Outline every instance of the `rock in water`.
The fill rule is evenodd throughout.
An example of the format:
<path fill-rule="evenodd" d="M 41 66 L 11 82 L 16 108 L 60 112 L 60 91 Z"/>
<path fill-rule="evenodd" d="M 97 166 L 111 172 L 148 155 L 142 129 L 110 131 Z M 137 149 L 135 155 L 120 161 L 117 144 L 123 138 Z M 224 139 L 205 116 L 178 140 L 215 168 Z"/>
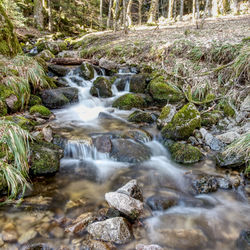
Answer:
<path fill-rule="evenodd" d="M 52 72 L 58 76 L 63 77 L 67 75 L 69 73 L 70 69 L 64 66 L 51 64 L 51 65 L 48 66 L 48 69 Z"/>
<path fill-rule="evenodd" d="M 119 161 L 125 162 L 136 163 L 144 161 L 149 159 L 151 155 L 150 149 L 146 146 L 143 144 L 135 142 L 135 141 L 123 139 L 113 139 L 112 142 L 112 147 L 111 156 Z"/>
<path fill-rule="evenodd" d="M 125 194 L 133 198 L 138 200 L 143 201 L 143 196 L 142 191 L 137 182 L 138 181 L 134 179 L 130 181 L 126 184 L 117 190 L 116 192 Z"/>
<path fill-rule="evenodd" d="M 88 233 L 91 234 L 94 239 L 113 242 L 117 244 L 124 244 L 129 242 L 133 237 L 131 230 L 130 230 L 128 222 L 123 218 L 121 217 L 116 217 L 114 218 L 108 219 L 104 221 L 94 223 L 88 226 L 87 229 Z"/>
<path fill-rule="evenodd" d="M 98 77 L 94 82 L 93 85 L 90 90 L 90 94 L 97 97 L 101 97 L 105 98 L 112 97 L 112 92 L 111 88 L 112 86 L 110 82 L 107 78 L 102 77 Z"/>
<path fill-rule="evenodd" d="M 158 245 L 153 244 L 151 245 L 138 244 L 137 246 L 136 244 L 136 250 L 163 250 L 163 248 Z"/>
<path fill-rule="evenodd" d="M 124 214 L 133 220 L 137 218 L 143 210 L 143 204 L 142 202 L 131 197 L 125 194 L 116 192 L 110 192 L 105 194 L 105 199 L 110 206 L 116 209 Z"/>
<path fill-rule="evenodd" d="M 157 127 L 160 129 L 165 126 L 167 125 L 167 123 L 171 121 L 173 117 L 176 112 L 176 107 L 172 105 L 168 104 L 162 108 L 161 113 L 157 120 Z"/>
<path fill-rule="evenodd" d="M 181 139 L 185 139 L 192 135 L 195 128 L 199 128 L 201 123 L 201 119 L 199 111 L 196 108 L 194 104 L 190 103 L 181 108 L 173 117 L 171 121 L 166 126 L 165 125 L 161 131 L 162 134 L 165 139 L 171 139 L 176 140 Z"/>
<path fill-rule="evenodd" d="M 154 116 L 151 114 L 150 113 L 139 110 L 134 111 L 128 118 L 129 123 L 130 122 L 141 123 L 145 122 L 146 123 L 153 123 L 154 121 Z"/>

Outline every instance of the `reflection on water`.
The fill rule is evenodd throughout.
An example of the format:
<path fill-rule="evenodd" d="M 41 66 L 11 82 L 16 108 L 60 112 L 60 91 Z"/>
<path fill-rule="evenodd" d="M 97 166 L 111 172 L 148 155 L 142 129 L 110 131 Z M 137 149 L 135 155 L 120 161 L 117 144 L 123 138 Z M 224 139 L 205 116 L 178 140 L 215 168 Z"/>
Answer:
<path fill-rule="evenodd" d="M 134 228 L 135 240 L 127 245 L 117 247 L 121 249 L 135 249 L 135 245 L 139 243 L 153 243 L 161 245 L 166 249 L 235 249 L 235 242 L 242 230 L 250 227 L 249 213 L 250 207 L 245 192 L 239 189 L 224 190 L 220 189 L 214 193 L 198 195 L 194 194 L 188 176 L 203 173 L 223 175 L 216 170 L 212 160 L 208 160 L 195 166 L 181 166 L 173 162 L 164 146 L 158 140 L 152 140 L 147 136 L 138 139 L 149 147 L 153 155 L 148 161 L 138 164 L 130 164 L 116 161 L 110 157 L 108 153 L 99 153 L 93 144 L 91 136 L 106 133 L 116 136 L 129 136 L 128 130 L 135 129 L 134 125 L 128 124 L 125 119 L 131 112 L 118 110 L 110 108 L 112 101 L 129 90 L 129 80 L 124 91 L 119 92 L 115 86 L 112 88 L 114 97 L 105 99 L 94 98 L 89 94 L 89 90 L 92 85 L 92 81 L 86 81 L 75 75 L 77 82 L 72 81 L 72 71 L 66 78 L 70 85 L 79 88 L 80 102 L 64 109 L 54 111 L 57 118 L 54 125 L 64 138 L 65 157 L 61 161 L 61 171 L 53 177 L 42 177 L 34 180 L 33 191 L 27 191 L 23 203 L 1 208 L 0 225 L 1 232 L 7 225 L 14 226 L 18 243 L 9 243 L 4 245 L 5 249 L 13 249 L 26 243 L 46 243 L 53 247 L 67 246 L 71 249 L 81 249 L 81 242 L 88 238 L 87 234 L 77 236 L 65 232 L 58 220 L 61 217 L 75 218 L 86 211 L 97 212 L 100 208 L 107 207 L 104 198 L 105 193 L 116 189 L 132 179 L 137 179 L 142 186 L 145 200 L 152 196 L 175 197 L 177 201 L 175 205 L 164 211 L 154 211 L 152 216 L 148 215 L 141 221 L 144 227 Z M 106 113 L 100 116 L 100 112 Z"/>

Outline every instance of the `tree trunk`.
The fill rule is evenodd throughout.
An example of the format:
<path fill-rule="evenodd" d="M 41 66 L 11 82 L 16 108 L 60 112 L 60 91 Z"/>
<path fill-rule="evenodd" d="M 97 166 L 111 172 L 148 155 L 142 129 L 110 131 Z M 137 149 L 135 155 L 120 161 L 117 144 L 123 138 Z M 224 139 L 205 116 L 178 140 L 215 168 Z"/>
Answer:
<path fill-rule="evenodd" d="M 174 0 L 174 9 L 173 14 L 174 20 L 176 23 L 177 13 L 177 0 Z"/>
<path fill-rule="evenodd" d="M 183 16 L 184 4 L 184 0 L 180 0 L 180 21 L 183 21 Z"/>
<path fill-rule="evenodd" d="M 109 0 L 109 6 L 108 15 L 107 24 L 107 28 L 110 28 L 111 17 L 112 15 L 112 10 L 113 0 Z"/>
<path fill-rule="evenodd" d="M 127 28 L 127 0 L 123 0 L 123 18 L 124 32 L 126 35 L 128 33 Z"/>
<path fill-rule="evenodd" d="M 44 23 L 43 8 L 43 4 L 42 0 L 34 0 L 34 16 L 36 27 L 41 30 L 45 29 L 44 28 Z"/>
<path fill-rule="evenodd" d="M 218 2 L 217 1 L 219 0 L 212 0 L 212 16 L 217 17 L 219 15 L 218 6 Z"/>
<path fill-rule="evenodd" d="M 133 25 L 132 14 L 131 10 L 132 8 L 133 0 L 129 0 L 127 10 L 127 14 L 126 12 L 128 22 L 128 26 L 132 26 Z"/>
<path fill-rule="evenodd" d="M 158 8 L 158 0 L 152 0 L 151 3 L 150 9 L 149 12 L 149 17 L 147 22 L 150 23 L 155 23 L 156 21 L 156 15 Z"/>
<path fill-rule="evenodd" d="M 197 20 L 201 19 L 200 18 L 199 5 L 199 0 L 196 0 L 196 8 L 197 16 Z"/>
<path fill-rule="evenodd" d="M 196 10 L 195 12 L 195 6 L 196 0 L 193 0 L 192 5 L 192 9 L 193 13 L 192 14 L 192 19 L 194 23 L 195 21 L 195 14 Z"/>
<path fill-rule="evenodd" d="M 53 30 L 53 22 L 52 13 L 51 0 L 48 0 L 48 15 L 49 19 L 48 24 L 49 31 L 52 32 Z"/>
<path fill-rule="evenodd" d="M 174 1 L 176 0 L 169 0 L 169 7 L 168 14 L 168 18 L 171 19 L 173 18 L 173 11 Z"/>
<path fill-rule="evenodd" d="M 100 27 L 102 30 L 103 24 L 103 0 L 100 0 Z"/>
<path fill-rule="evenodd" d="M 117 29 L 117 23 L 119 16 L 120 1 L 121 0 L 114 0 L 114 30 L 116 33 Z"/>
<path fill-rule="evenodd" d="M 142 6 L 143 0 L 139 0 L 138 15 L 138 20 L 139 18 L 138 22 L 139 20 L 139 25 L 143 24 L 142 23 Z"/>

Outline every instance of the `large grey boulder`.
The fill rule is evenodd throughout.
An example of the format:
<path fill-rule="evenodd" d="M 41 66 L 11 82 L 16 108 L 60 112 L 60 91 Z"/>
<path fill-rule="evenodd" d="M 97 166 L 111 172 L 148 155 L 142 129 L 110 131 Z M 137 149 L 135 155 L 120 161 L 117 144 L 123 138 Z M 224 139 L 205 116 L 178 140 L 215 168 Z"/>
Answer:
<path fill-rule="evenodd" d="M 127 216 L 132 219 L 135 219 L 142 213 L 143 209 L 143 204 L 142 202 L 127 195 L 122 193 L 114 192 L 110 192 L 105 194 L 105 199 L 110 206 L 116 209 L 121 212 Z"/>
<path fill-rule="evenodd" d="M 48 69 L 56 75 L 60 77 L 63 77 L 67 75 L 70 71 L 70 69 L 64 66 L 51 64 L 51 65 L 48 66 Z"/>
<path fill-rule="evenodd" d="M 92 88 L 90 90 L 90 94 L 97 97 L 101 97 L 105 98 L 112 97 L 112 92 L 111 88 L 112 86 L 110 82 L 107 78 L 103 77 L 98 77 L 94 82 Z"/>
<path fill-rule="evenodd" d="M 88 226 L 87 229 L 88 232 L 94 239 L 113 242 L 117 244 L 123 244 L 127 243 L 132 240 L 133 236 L 128 223 L 124 218 L 120 217 L 117 217 L 109 219 L 99 222 L 96 222 Z"/>
<path fill-rule="evenodd" d="M 101 58 L 99 61 L 99 66 L 102 68 L 109 70 L 114 70 L 118 69 L 118 67 L 117 63 L 114 62 L 106 59 L 105 58 Z"/>
<path fill-rule="evenodd" d="M 132 75 L 130 81 L 130 91 L 136 93 L 145 93 L 146 87 L 147 89 L 147 83 L 148 85 L 147 80 L 148 76 L 145 74 L 134 74 L 136 75 Z"/>
<path fill-rule="evenodd" d="M 136 163 L 144 161 L 149 159 L 151 155 L 150 149 L 146 146 L 143 144 L 136 142 L 132 140 L 120 139 L 113 139 L 112 142 L 112 146 L 111 157 L 112 157 L 119 161 L 132 163 Z"/>
<path fill-rule="evenodd" d="M 134 179 L 130 181 L 126 184 L 117 190 L 116 192 L 125 194 L 133 198 L 138 200 L 143 201 L 143 196 L 142 191 L 137 182 L 138 181 Z"/>

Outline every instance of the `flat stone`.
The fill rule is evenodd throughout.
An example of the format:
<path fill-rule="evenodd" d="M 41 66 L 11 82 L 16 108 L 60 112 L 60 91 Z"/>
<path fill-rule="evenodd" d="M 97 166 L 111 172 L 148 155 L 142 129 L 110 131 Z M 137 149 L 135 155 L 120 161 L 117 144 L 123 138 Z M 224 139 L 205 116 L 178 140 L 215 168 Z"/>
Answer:
<path fill-rule="evenodd" d="M 19 245 L 20 243 L 21 245 L 26 243 L 33 239 L 37 236 L 37 232 L 35 230 L 31 229 L 29 230 L 23 234 L 22 233 L 21 237 L 19 237 L 18 241 Z"/>

